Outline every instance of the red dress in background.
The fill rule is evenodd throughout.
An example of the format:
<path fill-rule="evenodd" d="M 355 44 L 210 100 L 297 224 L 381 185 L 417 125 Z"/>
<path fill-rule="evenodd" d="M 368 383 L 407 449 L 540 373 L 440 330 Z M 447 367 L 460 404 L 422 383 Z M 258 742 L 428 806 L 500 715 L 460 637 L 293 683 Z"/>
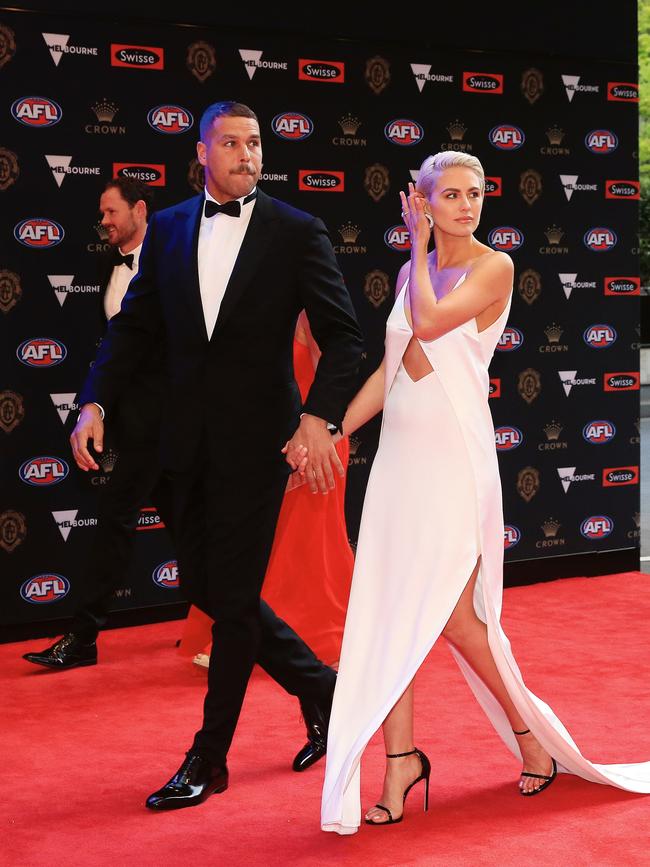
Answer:
<path fill-rule="evenodd" d="M 312 494 L 306 484 L 286 493 L 282 505 L 261 596 L 282 619 L 286 621 L 323 661 L 329 664 L 338 662 L 353 568 L 353 555 L 348 540 L 344 509 L 345 480 L 337 477 L 335 490 L 327 494 Z M 212 619 L 193 606 L 189 612 L 180 646 L 180 653 L 193 656 L 210 644 Z M 308 346 L 294 339 L 294 363 L 295 375 L 303 401 L 314 378 L 314 366 Z M 335 447 L 347 475 L 349 442 L 345 437 Z"/>

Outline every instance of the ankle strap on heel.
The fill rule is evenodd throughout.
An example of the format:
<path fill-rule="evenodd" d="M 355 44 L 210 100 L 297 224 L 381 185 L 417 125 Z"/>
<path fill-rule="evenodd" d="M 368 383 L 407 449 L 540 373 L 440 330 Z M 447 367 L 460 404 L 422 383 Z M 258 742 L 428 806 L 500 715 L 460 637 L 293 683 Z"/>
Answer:
<path fill-rule="evenodd" d="M 418 751 L 414 748 L 413 750 L 406 752 L 395 754 L 386 754 L 387 759 L 388 758 L 393 758 L 406 757 L 411 755 L 415 755 Z"/>
<path fill-rule="evenodd" d="M 524 735 L 530 733 L 530 729 L 525 729 L 527 730 L 519 731 L 513 730 L 513 733 L 516 735 Z"/>

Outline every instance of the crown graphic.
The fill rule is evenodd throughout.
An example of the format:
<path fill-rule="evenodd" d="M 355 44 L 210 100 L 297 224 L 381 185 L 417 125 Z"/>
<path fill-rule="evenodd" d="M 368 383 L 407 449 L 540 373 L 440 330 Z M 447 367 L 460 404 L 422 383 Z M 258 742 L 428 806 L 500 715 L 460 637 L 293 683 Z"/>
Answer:
<path fill-rule="evenodd" d="M 453 141 L 462 141 L 466 132 L 467 128 L 460 120 L 456 119 L 449 124 L 446 128 L 450 136 Z"/>
<path fill-rule="evenodd" d="M 563 139 L 565 134 L 563 130 L 556 125 L 554 125 L 546 130 L 546 135 L 550 145 L 560 145 Z"/>
<path fill-rule="evenodd" d="M 118 453 L 109 448 L 108 450 L 99 457 L 99 462 L 103 472 L 107 474 L 111 472 L 114 468 L 118 458 Z"/>
<path fill-rule="evenodd" d="M 640 512 L 636 511 L 633 515 L 633 520 L 636 527 L 638 530 L 640 527 Z"/>
<path fill-rule="evenodd" d="M 361 231 L 359 227 L 349 222 L 339 227 L 338 231 L 345 243 L 355 243 Z"/>
<path fill-rule="evenodd" d="M 564 234 L 563 230 L 559 227 L 554 224 L 552 226 L 547 228 L 544 233 L 546 236 L 549 244 L 559 244 Z"/>
<path fill-rule="evenodd" d="M 561 525 L 557 519 L 553 518 L 549 518 L 541 525 L 545 538 L 552 538 L 556 537 L 558 531 Z"/>
<path fill-rule="evenodd" d="M 557 441 L 563 429 L 563 428 L 557 421 L 553 420 L 543 428 L 546 435 L 548 441 Z"/>
<path fill-rule="evenodd" d="M 91 107 L 99 122 L 110 123 L 119 109 L 115 103 L 111 102 L 104 98 L 103 100 L 99 101 L 92 106 Z"/>
<path fill-rule="evenodd" d="M 104 242 L 108 237 L 108 233 L 102 224 L 100 219 L 94 225 L 94 229 L 95 229 L 100 239 Z"/>
<path fill-rule="evenodd" d="M 543 330 L 546 335 L 549 343 L 559 343 L 560 338 L 564 330 L 557 324 L 554 323 Z"/>
<path fill-rule="evenodd" d="M 346 135 L 355 135 L 362 122 L 356 117 L 349 113 L 339 119 L 338 123 L 342 131 Z"/>
<path fill-rule="evenodd" d="M 355 455 L 361 443 L 361 440 L 353 436 L 349 436 L 349 447 L 350 455 Z"/>

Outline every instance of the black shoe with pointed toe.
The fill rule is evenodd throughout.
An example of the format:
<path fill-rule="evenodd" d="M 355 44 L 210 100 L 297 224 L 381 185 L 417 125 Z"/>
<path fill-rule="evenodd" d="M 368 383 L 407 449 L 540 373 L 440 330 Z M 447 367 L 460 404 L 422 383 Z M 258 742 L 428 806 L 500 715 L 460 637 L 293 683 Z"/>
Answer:
<path fill-rule="evenodd" d="M 326 698 L 320 702 L 304 700 L 299 701 L 307 732 L 307 742 L 295 757 L 292 766 L 294 771 L 299 772 L 303 771 L 318 761 L 326 754 L 328 729 L 331 711 L 334 688 L 334 685 Z"/>
<path fill-rule="evenodd" d="M 159 790 L 150 795 L 146 802 L 146 807 L 155 811 L 163 811 L 179 809 L 197 805 L 205 801 L 210 795 L 225 791 L 228 786 L 228 771 L 226 767 L 215 766 L 207 759 L 190 751 L 174 776 Z"/>
<path fill-rule="evenodd" d="M 95 665 L 97 661 L 97 647 L 95 641 L 87 642 L 74 633 L 67 633 L 50 647 L 40 652 L 24 653 L 23 658 L 27 661 L 54 670 L 63 670 L 77 667 Z"/>

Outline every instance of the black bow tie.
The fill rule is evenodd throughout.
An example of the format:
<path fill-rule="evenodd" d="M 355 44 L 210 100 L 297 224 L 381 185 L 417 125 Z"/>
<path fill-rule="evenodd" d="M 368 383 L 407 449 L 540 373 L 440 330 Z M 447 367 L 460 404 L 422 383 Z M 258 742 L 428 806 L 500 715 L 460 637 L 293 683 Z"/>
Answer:
<path fill-rule="evenodd" d="M 124 263 L 131 271 L 133 268 L 134 258 L 133 254 L 122 255 L 116 247 L 114 254 L 114 268 Z"/>
<path fill-rule="evenodd" d="M 221 204 L 209 199 L 205 199 L 204 214 L 206 218 L 210 218 L 219 213 L 223 213 L 232 217 L 240 217 L 241 213 L 241 203 L 237 200 L 232 200 Z M 243 205 L 247 204 L 257 196 L 255 192 L 244 198 Z"/>

